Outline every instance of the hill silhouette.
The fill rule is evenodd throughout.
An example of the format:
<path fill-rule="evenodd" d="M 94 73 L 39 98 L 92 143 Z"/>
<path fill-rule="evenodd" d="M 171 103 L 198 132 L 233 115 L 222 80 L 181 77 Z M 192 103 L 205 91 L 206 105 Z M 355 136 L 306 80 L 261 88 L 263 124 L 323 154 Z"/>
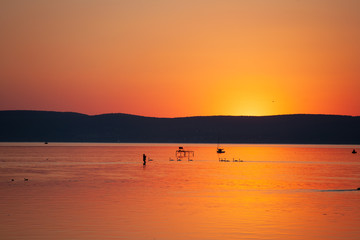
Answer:
<path fill-rule="evenodd" d="M 41 142 L 45 141 L 54 142 L 138 142 L 177 143 L 216 143 L 219 138 L 222 143 L 260 143 L 309 144 L 360 144 L 360 117 L 332 115 L 311 115 L 303 114 L 254 117 L 255 116 L 215 116 L 172 118 L 161 118 L 147 117 L 125 114 L 115 114 L 89 115 L 67 112 L 35 111 L 0 111 L 0 141 L 19 142 Z"/>

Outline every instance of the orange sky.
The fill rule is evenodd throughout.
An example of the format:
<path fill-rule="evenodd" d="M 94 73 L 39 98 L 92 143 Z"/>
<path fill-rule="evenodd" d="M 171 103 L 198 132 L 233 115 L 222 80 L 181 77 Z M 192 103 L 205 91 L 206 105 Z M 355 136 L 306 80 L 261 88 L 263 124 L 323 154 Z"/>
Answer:
<path fill-rule="evenodd" d="M 292 0 L 252 1 L 230 0 L 125 0 L 81 0 L 77 1 L 69 0 L 54 1 L 42 0 L 2 0 L 0 4 L 0 110 L 26 109 L 33 110 L 73 111 L 89 114 L 117 112 L 160 117 L 172 117 L 202 115 L 262 115 L 307 113 L 360 115 L 360 0 L 320 0 L 306 1 Z"/>

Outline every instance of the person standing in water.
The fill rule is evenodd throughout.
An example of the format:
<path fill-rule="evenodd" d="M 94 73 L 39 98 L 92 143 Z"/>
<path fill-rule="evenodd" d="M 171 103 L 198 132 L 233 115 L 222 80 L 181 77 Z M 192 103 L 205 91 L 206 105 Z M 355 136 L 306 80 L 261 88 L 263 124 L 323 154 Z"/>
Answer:
<path fill-rule="evenodd" d="M 146 156 L 147 155 L 143 154 L 143 165 L 146 165 Z"/>

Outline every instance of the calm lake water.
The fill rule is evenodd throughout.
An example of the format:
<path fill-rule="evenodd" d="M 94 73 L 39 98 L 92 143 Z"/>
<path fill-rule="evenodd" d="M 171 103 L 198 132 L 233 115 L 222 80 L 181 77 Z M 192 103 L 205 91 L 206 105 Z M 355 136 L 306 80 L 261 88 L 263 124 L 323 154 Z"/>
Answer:
<path fill-rule="evenodd" d="M 360 191 L 355 190 L 360 187 L 360 154 L 350 153 L 355 146 L 273 145 L 223 145 L 226 153 L 221 155 L 231 162 L 219 162 L 215 144 L 114 144 L 26 143 L 0 143 L 0 239 L 98 239 L 173 240 L 254 239 L 360 239 Z M 194 161 L 170 161 L 179 145 L 195 152 Z M 143 152 L 153 160 L 144 167 L 141 162 Z M 243 162 L 232 162 L 233 158 L 243 160 Z"/>

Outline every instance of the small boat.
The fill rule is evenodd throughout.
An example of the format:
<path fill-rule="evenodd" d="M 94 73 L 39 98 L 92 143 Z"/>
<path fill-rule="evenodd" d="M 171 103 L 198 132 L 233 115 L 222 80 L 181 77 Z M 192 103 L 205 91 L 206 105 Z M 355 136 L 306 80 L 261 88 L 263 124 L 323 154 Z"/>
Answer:
<path fill-rule="evenodd" d="M 221 148 L 220 146 L 220 142 L 218 137 L 217 150 L 217 154 L 221 154 L 225 153 L 225 152 L 224 148 Z"/>
<path fill-rule="evenodd" d="M 223 148 L 219 148 L 218 146 L 217 151 L 217 153 L 220 154 L 225 153 L 225 150 Z"/>
<path fill-rule="evenodd" d="M 356 154 L 358 152 L 354 149 L 353 148 L 352 154 Z"/>

